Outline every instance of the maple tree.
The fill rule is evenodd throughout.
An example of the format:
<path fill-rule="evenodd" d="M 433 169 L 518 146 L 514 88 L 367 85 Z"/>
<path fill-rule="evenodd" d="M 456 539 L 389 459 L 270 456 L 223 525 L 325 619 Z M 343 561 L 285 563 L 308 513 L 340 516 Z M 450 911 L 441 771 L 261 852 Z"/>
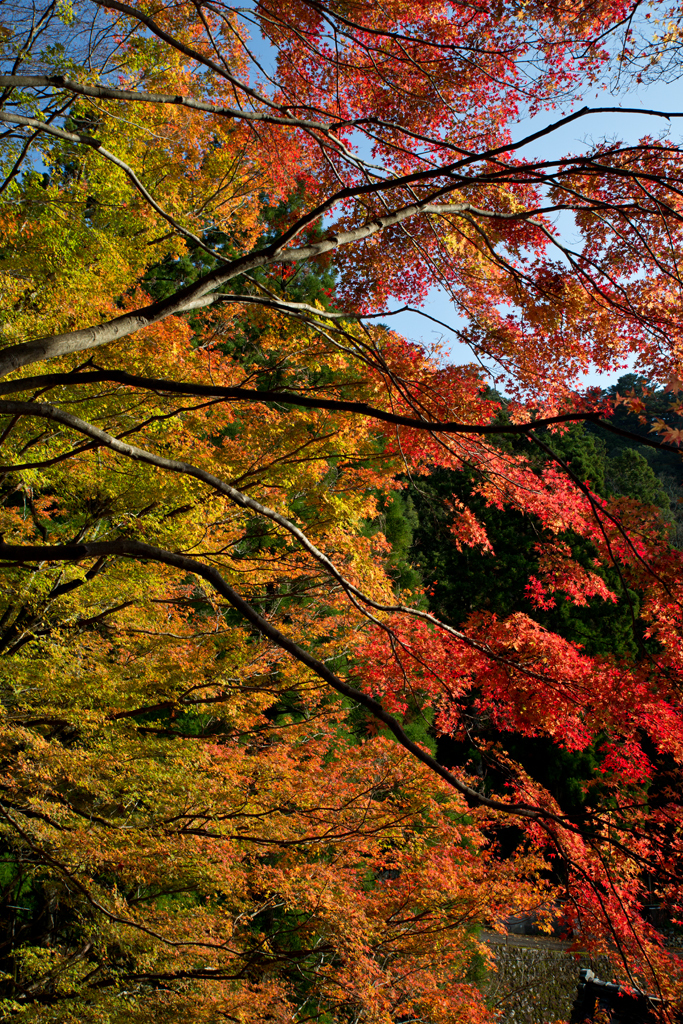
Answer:
<path fill-rule="evenodd" d="M 620 412 L 647 418 L 641 395 L 579 394 L 576 379 L 590 364 L 609 371 L 631 356 L 638 372 L 672 391 L 672 405 L 641 441 L 676 454 L 679 441 L 681 150 L 655 133 L 633 146 L 605 140 L 563 158 L 525 158 L 525 147 L 590 114 L 582 107 L 525 136 L 521 116 L 570 105 L 615 72 L 652 76 L 661 46 L 678 47 L 680 11 L 657 4 L 653 31 L 637 6 L 612 2 L 564 4 L 254 3 L 81 0 L 6 4 L 0 9 L 2 162 L 0 197 L 2 528 L 0 863 L 5 918 L 3 1012 L 30 1020 L 254 1020 L 479 1021 L 494 1017 L 476 973 L 491 960 L 477 928 L 499 926 L 509 910 L 536 909 L 549 927 L 558 909 L 583 944 L 611 956 L 617 976 L 656 995 L 665 1018 L 681 998 L 681 964 L 642 909 L 654 897 L 674 918 L 680 913 L 682 713 L 681 557 L 660 507 L 585 474 L 572 423 L 631 437 Z M 473 558 L 491 590 L 505 563 L 494 524 L 513 513 L 535 534 L 524 607 L 487 602 L 479 585 L 468 608 L 441 608 L 409 563 L 410 482 L 427 478 L 458 572 Z M 419 304 L 436 284 L 446 288 L 475 361 L 462 367 L 391 330 L 390 300 Z M 519 752 L 540 741 L 550 757 L 591 761 L 579 801 L 567 810 Z M 557 606 L 631 619 L 629 642 L 591 647 L 567 629 Z M 488 390 L 484 363 L 496 367 L 508 397 L 504 404 Z M 486 787 L 476 769 L 484 761 L 495 768 L 496 788 Z M 511 853 L 500 838 L 509 823 L 523 836 Z M 444 764 L 445 740 L 468 755 Z M 572 214 L 573 230 L 563 235 L 555 214 Z"/>

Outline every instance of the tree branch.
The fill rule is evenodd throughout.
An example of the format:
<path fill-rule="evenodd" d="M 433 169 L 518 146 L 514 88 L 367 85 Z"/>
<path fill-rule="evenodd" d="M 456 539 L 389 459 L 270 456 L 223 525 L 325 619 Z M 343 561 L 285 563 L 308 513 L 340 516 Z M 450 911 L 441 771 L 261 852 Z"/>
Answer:
<path fill-rule="evenodd" d="M 191 557 L 162 549 L 134 540 L 120 538 L 114 541 L 85 543 L 72 545 L 43 545 L 37 546 L 0 544 L 0 558 L 9 562 L 48 561 L 62 561 L 77 562 L 84 559 L 117 556 L 143 561 L 155 561 L 199 576 L 230 604 L 261 634 L 308 668 L 339 693 L 357 702 L 386 726 L 404 748 L 433 772 L 464 796 L 470 804 L 534 820 L 544 820 L 577 831 L 568 821 L 546 809 L 523 803 L 512 804 L 490 799 L 465 784 L 421 747 L 410 739 L 396 719 L 376 700 L 346 682 L 330 670 L 325 663 L 315 658 L 256 611 L 230 586 L 216 569 Z"/>

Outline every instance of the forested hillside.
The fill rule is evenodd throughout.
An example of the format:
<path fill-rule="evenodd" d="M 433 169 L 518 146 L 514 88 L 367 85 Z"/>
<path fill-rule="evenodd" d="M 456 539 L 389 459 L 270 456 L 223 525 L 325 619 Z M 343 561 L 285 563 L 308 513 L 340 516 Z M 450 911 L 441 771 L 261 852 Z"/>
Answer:
<path fill-rule="evenodd" d="M 602 568 L 601 577 L 615 600 L 572 592 L 543 593 L 540 578 L 543 568 L 545 526 L 540 518 L 510 506 L 495 508 L 476 493 L 477 476 L 438 469 L 428 476 L 413 478 L 402 491 L 395 492 L 385 514 L 384 531 L 393 547 L 390 563 L 398 587 L 425 587 L 430 611 L 454 627 L 463 627 L 474 610 L 483 609 L 504 620 L 520 612 L 592 655 L 633 661 L 657 655 L 657 646 L 647 639 L 645 624 L 640 616 L 643 592 L 626 586 L 617 566 Z M 645 423 L 628 409 L 614 415 L 611 422 L 630 436 L 622 436 L 579 423 L 560 436 L 545 435 L 553 454 L 598 495 L 615 499 L 623 497 L 657 509 L 671 545 L 679 548 L 683 518 L 683 464 L 676 453 L 639 443 L 639 436 L 651 440 L 650 427 L 657 415 L 667 414 L 672 404 L 667 394 L 654 392 L 645 396 Z M 581 813 L 588 793 L 598 785 L 601 773 L 600 738 L 592 747 L 572 752 L 544 737 L 523 738 L 518 734 L 501 732 L 490 719 L 482 719 L 470 708 L 470 730 L 480 738 L 501 743 L 557 800 L 566 813 Z M 497 768 L 495 757 L 483 755 L 475 742 L 455 743 L 447 736 L 439 738 L 439 754 L 444 763 L 471 763 L 488 790 L 500 790 L 506 779 Z M 449 505 L 454 495 L 469 505 L 484 524 L 490 547 L 458 547 L 453 543 Z M 594 567 L 595 547 L 570 531 L 564 538 L 586 572 Z M 646 384 L 630 373 L 602 397 L 642 393 Z M 536 459 L 537 469 L 549 462 L 551 454 L 543 451 Z M 510 451 L 513 445 L 497 441 Z"/>
<path fill-rule="evenodd" d="M 680 920 L 683 853 L 683 504 L 683 381 L 681 148 L 660 130 L 677 112 L 650 112 L 653 128 L 637 145 L 598 138 L 558 160 L 558 132 L 593 116 L 583 99 L 642 80 L 677 81 L 683 11 L 663 2 L 467 3 L 264 1 L 233 7 L 221 0 L 4 0 L 0 17 L 0 1019 L 30 1022 L 277 1022 L 281 1024 L 491 1024 L 500 1019 L 483 930 L 503 929 L 508 916 L 534 912 L 541 928 L 565 932 L 624 983 L 651 993 L 661 1020 L 673 1020 L 683 997 L 682 961 L 668 941 Z M 417 308 L 437 285 L 450 295 L 454 322 L 441 349 L 401 336 L 395 307 Z M 578 388 L 587 368 L 616 373 L 634 368 L 609 392 Z M 450 341 L 469 344 L 471 362 L 450 362 Z M 528 157 L 528 144 L 546 141 L 547 158 Z M 529 130 L 528 116 L 542 113 L 546 128 Z M 619 124 L 618 101 L 599 103 Z"/>

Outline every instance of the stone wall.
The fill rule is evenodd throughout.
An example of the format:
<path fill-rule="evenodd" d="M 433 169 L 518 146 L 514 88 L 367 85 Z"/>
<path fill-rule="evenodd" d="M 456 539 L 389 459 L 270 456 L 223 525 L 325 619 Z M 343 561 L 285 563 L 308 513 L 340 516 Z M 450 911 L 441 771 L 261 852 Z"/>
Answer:
<path fill-rule="evenodd" d="M 498 1013 L 501 1024 L 546 1024 L 558 1021 L 568 1021 L 577 991 L 580 968 L 591 968 L 601 978 L 611 978 L 612 974 L 608 958 L 567 952 L 562 943 L 555 944 L 550 940 L 526 938 L 523 943 L 495 942 L 496 970 L 490 974 L 487 993 L 490 1003 Z"/>

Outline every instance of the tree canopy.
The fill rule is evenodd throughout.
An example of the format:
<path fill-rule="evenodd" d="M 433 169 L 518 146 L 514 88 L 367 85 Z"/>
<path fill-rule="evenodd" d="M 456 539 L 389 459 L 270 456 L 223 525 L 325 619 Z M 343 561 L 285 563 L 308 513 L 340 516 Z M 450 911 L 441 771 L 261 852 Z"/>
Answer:
<path fill-rule="evenodd" d="M 619 102 L 580 106 L 584 97 L 628 81 L 675 78 L 683 12 L 664 2 L 468 3 L 266 0 L 233 7 L 221 0 L 7 0 L 0 8 L 1 565 L 0 646 L 0 983 L 3 1015 L 29 1021 L 441 1022 L 496 1020 L 482 980 L 492 960 L 478 933 L 526 910 L 611 962 L 616 978 L 653 995 L 663 1020 L 673 1016 L 683 994 L 681 963 L 648 907 L 678 926 L 683 856 L 683 559 L 678 538 L 683 357 L 680 287 L 683 250 L 682 150 L 661 128 L 681 113 L 651 110 L 652 131 L 636 144 L 619 142 Z M 396 306 L 418 307 L 435 286 L 446 290 L 454 312 L 442 348 L 403 338 L 394 327 Z M 558 158 L 556 136 L 569 123 L 589 133 L 592 112 L 613 113 L 616 134 Z M 626 367 L 634 372 L 609 392 L 578 387 L 584 370 Z M 470 345 L 470 364 L 449 361 L 449 338 Z"/>

